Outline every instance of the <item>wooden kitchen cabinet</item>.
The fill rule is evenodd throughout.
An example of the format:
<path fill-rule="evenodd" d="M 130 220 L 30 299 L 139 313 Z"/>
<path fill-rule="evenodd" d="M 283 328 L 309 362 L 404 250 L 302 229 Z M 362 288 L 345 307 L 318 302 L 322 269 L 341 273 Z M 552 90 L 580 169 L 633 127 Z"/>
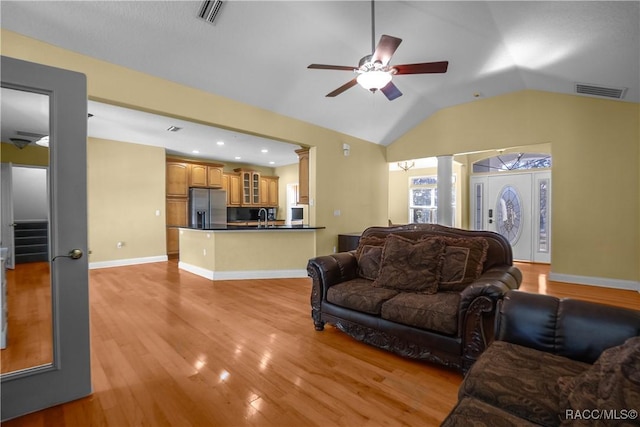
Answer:
<path fill-rule="evenodd" d="M 242 169 L 234 169 L 235 172 L 239 173 L 240 181 L 241 206 L 261 206 L 260 187 L 260 176 L 259 172 Z"/>
<path fill-rule="evenodd" d="M 167 226 L 177 226 L 179 227 L 188 225 L 188 199 L 184 198 L 171 198 L 166 200 L 166 222 Z"/>
<path fill-rule="evenodd" d="M 188 198 L 184 197 L 177 198 L 166 198 L 166 223 L 167 227 L 166 232 L 167 255 L 177 255 L 179 252 L 179 227 L 188 227 Z"/>
<path fill-rule="evenodd" d="M 242 198 L 241 191 L 240 179 L 240 175 L 236 173 L 224 173 L 222 177 L 222 187 L 227 193 L 227 206 L 234 207 L 240 206 Z"/>
<path fill-rule="evenodd" d="M 207 167 L 204 165 L 194 164 L 190 164 L 189 167 L 190 171 L 189 176 L 189 187 L 207 187 Z"/>
<path fill-rule="evenodd" d="M 175 255 L 179 254 L 179 227 L 167 227 L 166 233 L 167 243 L 167 255 Z"/>
<path fill-rule="evenodd" d="M 260 176 L 260 186 L 261 206 L 268 207 L 277 207 L 279 202 L 279 198 L 278 189 L 279 178 L 274 176 Z"/>
<path fill-rule="evenodd" d="M 189 187 L 214 188 L 222 188 L 222 178 L 223 172 L 222 167 L 217 165 L 197 164 L 189 164 L 190 171 L 189 176 Z"/>
<path fill-rule="evenodd" d="M 188 197 L 189 179 L 189 175 L 188 164 L 183 162 L 167 162 L 166 167 L 166 193 L 167 197 Z"/>
<path fill-rule="evenodd" d="M 207 184 L 209 188 L 222 188 L 222 184 L 223 171 L 222 167 L 212 166 L 207 166 Z"/>
<path fill-rule="evenodd" d="M 298 195 L 298 204 L 309 204 L 309 148 L 303 148 L 295 151 L 298 155 L 299 160 Z"/>

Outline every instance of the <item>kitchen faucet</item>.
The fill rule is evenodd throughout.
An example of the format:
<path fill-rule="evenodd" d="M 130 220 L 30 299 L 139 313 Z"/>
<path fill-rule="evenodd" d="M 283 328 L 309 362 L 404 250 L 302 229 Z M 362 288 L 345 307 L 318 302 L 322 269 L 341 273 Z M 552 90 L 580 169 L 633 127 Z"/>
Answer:
<path fill-rule="evenodd" d="M 258 212 L 258 228 L 260 228 L 261 219 L 261 215 L 264 210 L 264 219 L 265 223 L 263 227 L 268 228 L 268 213 L 266 208 L 260 208 Z"/>

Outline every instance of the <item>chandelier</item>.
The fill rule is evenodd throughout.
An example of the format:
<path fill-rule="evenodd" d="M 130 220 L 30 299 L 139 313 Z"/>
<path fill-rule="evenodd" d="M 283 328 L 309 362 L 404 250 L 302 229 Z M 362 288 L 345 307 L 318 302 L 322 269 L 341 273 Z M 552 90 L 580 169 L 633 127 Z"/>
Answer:
<path fill-rule="evenodd" d="M 397 164 L 399 168 L 406 172 L 415 166 L 415 162 L 414 161 L 408 162 L 409 161 L 406 161 L 402 162 L 398 162 Z"/>

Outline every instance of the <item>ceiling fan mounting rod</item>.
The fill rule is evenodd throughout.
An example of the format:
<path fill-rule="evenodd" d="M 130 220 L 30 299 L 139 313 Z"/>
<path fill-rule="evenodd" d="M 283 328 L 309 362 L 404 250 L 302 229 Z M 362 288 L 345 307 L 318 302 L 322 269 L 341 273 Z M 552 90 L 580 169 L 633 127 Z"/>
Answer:
<path fill-rule="evenodd" d="M 371 0 L 371 19 L 372 25 L 371 46 L 371 50 L 372 56 L 375 51 L 375 11 L 374 0 Z"/>

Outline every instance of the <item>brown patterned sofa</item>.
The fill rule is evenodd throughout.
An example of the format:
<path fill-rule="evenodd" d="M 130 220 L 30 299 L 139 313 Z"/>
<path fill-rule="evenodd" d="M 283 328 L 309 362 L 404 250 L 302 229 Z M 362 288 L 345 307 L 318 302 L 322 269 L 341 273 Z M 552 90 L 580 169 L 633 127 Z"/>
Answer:
<path fill-rule="evenodd" d="M 499 305 L 497 320 L 496 339 L 469 370 L 459 389 L 459 401 L 443 423 L 442 427 L 467 426 L 505 427 L 510 426 L 623 426 L 640 425 L 638 414 L 640 407 L 640 311 L 569 299 L 559 299 L 551 296 L 510 291 Z"/>
<path fill-rule="evenodd" d="M 431 224 L 411 224 L 391 227 L 371 227 L 364 231 L 357 250 L 317 257 L 310 260 L 307 269 L 312 281 L 311 305 L 312 317 L 317 331 L 323 330 L 325 323 L 329 323 L 358 340 L 409 357 L 431 361 L 463 371 L 467 370 L 492 339 L 496 303 L 510 289 L 518 288 L 522 278 L 521 272 L 512 265 L 512 249 L 507 240 L 497 233 L 465 230 Z"/>

